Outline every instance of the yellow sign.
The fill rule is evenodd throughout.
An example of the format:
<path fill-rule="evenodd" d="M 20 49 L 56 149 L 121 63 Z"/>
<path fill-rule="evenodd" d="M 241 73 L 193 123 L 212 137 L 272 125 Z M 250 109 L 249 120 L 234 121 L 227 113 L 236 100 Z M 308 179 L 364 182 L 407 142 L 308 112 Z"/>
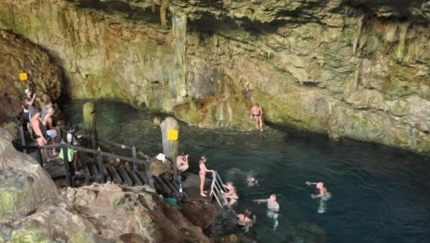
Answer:
<path fill-rule="evenodd" d="M 23 72 L 19 74 L 19 77 L 20 81 L 25 81 L 29 78 L 28 77 L 27 73 Z"/>
<path fill-rule="evenodd" d="M 169 129 L 167 132 L 167 139 L 171 141 L 175 141 L 178 140 L 178 134 L 179 134 L 178 130 L 173 129 Z"/>

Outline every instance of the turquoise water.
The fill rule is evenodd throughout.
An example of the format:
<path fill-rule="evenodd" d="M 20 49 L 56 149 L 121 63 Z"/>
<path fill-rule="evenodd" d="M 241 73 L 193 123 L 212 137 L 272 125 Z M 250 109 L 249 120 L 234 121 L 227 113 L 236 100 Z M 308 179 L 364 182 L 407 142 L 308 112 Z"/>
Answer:
<path fill-rule="evenodd" d="M 430 162 L 428 158 L 397 149 L 367 143 L 345 140 L 338 142 L 331 141 L 326 136 L 273 127 L 268 129 L 262 133 L 219 130 L 213 131 L 189 127 L 182 125 L 180 136 L 180 149 L 190 152 L 191 170 L 197 172 L 197 162 L 200 155 L 205 154 L 208 158 L 207 166 L 218 171 L 225 181 L 230 180 L 235 183 L 239 192 L 240 202 L 234 209 L 240 211 L 249 206 L 257 216 L 258 221 L 244 239 L 252 238 L 259 242 L 321 242 L 344 243 L 426 243 L 430 241 Z M 139 110 L 122 103 L 109 101 L 96 102 L 98 132 L 100 137 L 130 145 L 135 145 L 150 155 L 155 155 L 162 150 L 160 129 L 152 123 L 153 115 L 147 111 Z M 325 214 L 317 214 L 318 201 L 311 199 L 310 194 L 315 192 L 314 188 L 303 185 L 306 180 L 315 181 L 324 181 L 328 189 L 333 195 Z M 266 198 L 272 193 L 276 193 L 281 207 L 281 215 L 279 228 L 273 232 L 272 222 L 265 217 L 265 205 L 252 203 L 253 199 Z M 72 121 L 81 125 L 82 101 L 68 102 L 63 108 L 67 120 Z M 259 187 L 247 188 L 244 183 L 244 173 L 252 173 L 261 182 Z M 226 223 L 220 223 L 210 232 L 223 233 L 233 233 L 236 229 Z"/>

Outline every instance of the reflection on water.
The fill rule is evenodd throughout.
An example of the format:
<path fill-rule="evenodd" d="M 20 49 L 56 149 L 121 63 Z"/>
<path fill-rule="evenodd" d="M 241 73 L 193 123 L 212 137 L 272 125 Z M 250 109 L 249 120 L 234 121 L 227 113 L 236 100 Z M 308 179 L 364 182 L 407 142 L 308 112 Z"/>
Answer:
<path fill-rule="evenodd" d="M 255 238 L 259 242 L 323 242 L 346 243 L 426 243 L 430 241 L 430 164 L 427 158 L 395 149 L 364 143 L 349 141 L 333 142 L 323 136 L 280 129 L 269 129 L 262 133 L 258 132 L 212 131 L 190 127 L 182 125 L 180 136 L 180 149 L 190 152 L 191 171 L 198 172 L 197 160 L 200 155 L 206 154 L 208 158 L 208 168 L 217 170 L 225 180 L 232 180 L 237 186 L 241 202 L 235 209 L 242 212 L 245 207 L 250 207 L 257 215 L 258 221 L 245 238 Z M 135 109 L 122 103 L 108 101 L 96 102 L 98 134 L 101 138 L 136 146 L 152 156 L 162 151 L 160 128 L 152 124 L 153 115 L 147 111 Z M 253 199 L 266 198 L 272 193 L 276 193 L 281 206 L 280 226 L 275 233 L 271 228 L 273 222 L 265 217 L 265 205 L 252 203 Z M 328 203 L 328 211 L 324 214 L 317 214 L 318 201 L 311 198 L 310 194 L 315 193 L 314 189 L 303 184 L 307 181 L 323 180 L 333 196 Z M 66 104 L 63 108 L 67 120 L 81 124 L 82 100 Z M 257 187 L 247 188 L 243 176 L 234 176 L 238 171 L 246 173 L 252 172 L 261 184 Z M 215 232 L 236 230 L 232 224 L 224 223 L 212 229 Z M 326 235 L 314 234 L 321 229 Z M 313 227 L 305 222 L 317 225 Z"/>

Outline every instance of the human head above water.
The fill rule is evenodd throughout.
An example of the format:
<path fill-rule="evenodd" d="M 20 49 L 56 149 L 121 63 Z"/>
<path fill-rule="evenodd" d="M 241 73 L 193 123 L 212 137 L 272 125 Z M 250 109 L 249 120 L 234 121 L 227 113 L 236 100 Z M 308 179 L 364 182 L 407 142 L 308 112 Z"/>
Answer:
<path fill-rule="evenodd" d="M 207 160 L 206 156 L 204 155 L 202 155 L 200 159 L 200 162 L 206 162 Z"/>
<path fill-rule="evenodd" d="M 271 194 L 269 199 L 272 200 L 276 200 L 276 195 L 275 194 Z"/>
<path fill-rule="evenodd" d="M 324 187 L 324 186 L 323 182 L 319 182 L 316 184 L 316 188 L 320 189 Z"/>

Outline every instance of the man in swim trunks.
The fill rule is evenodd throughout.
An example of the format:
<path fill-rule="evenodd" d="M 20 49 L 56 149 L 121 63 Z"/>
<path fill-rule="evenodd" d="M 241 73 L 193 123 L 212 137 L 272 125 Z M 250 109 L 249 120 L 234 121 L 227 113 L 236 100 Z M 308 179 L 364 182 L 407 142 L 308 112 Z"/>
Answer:
<path fill-rule="evenodd" d="M 45 107 L 42 108 L 41 115 L 40 120 L 41 118 L 42 123 L 44 126 L 46 131 L 46 135 L 50 138 L 51 138 L 52 144 L 53 145 L 57 144 L 56 138 L 58 133 L 56 127 L 54 127 L 54 113 L 55 113 L 52 101 L 48 100 L 46 103 Z M 57 155 L 55 148 L 52 149 L 53 155 Z"/>
<path fill-rule="evenodd" d="M 34 132 L 36 140 L 38 146 L 42 146 L 46 145 L 47 142 L 45 138 L 45 130 L 43 125 L 40 119 L 41 112 L 40 110 L 36 108 L 34 113 L 30 120 L 30 125 Z M 41 151 L 43 155 L 45 155 L 46 158 L 48 158 L 48 153 L 47 155 L 46 149 L 42 149 Z"/>
<path fill-rule="evenodd" d="M 318 194 L 311 194 L 311 196 L 313 199 L 320 198 L 320 202 L 318 210 L 318 213 L 323 213 L 327 210 L 326 203 L 330 198 L 331 200 L 331 194 L 324 185 L 323 182 L 310 182 L 308 181 L 304 184 L 309 185 L 315 185 L 319 192 Z"/>
<path fill-rule="evenodd" d="M 263 120 L 262 122 L 263 112 L 262 107 L 257 103 L 255 103 L 251 108 L 250 113 L 251 119 L 254 119 L 256 126 L 256 128 L 260 130 L 261 131 L 263 131 Z"/>
<path fill-rule="evenodd" d="M 272 193 L 268 199 L 258 199 L 253 201 L 258 203 L 267 202 L 267 217 L 272 218 L 274 221 L 274 227 L 273 225 L 274 230 L 276 230 L 279 224 L 278 219 L 279 215 L 280 207 L 279 203 L 276 200 L 276 195 Z"/>

